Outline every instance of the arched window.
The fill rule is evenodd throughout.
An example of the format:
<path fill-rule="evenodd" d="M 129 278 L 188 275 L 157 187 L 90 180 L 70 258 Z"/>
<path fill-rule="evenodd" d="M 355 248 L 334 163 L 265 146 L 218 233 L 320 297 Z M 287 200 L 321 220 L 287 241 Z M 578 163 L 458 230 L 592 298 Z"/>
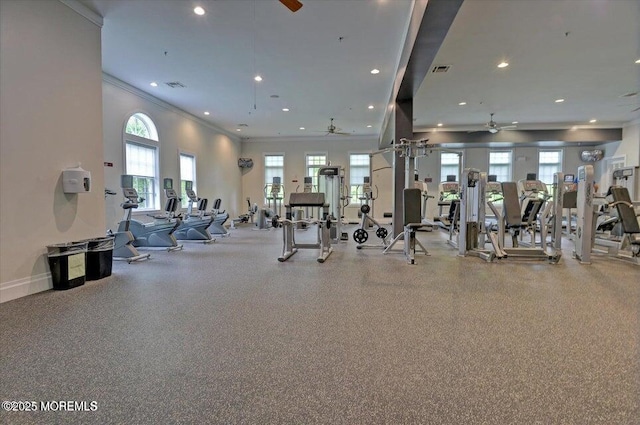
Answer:
<path fill-rule="evenodd" d="M 139 210 L 159 210 L 159 143 L 157 130 L 151 118 L 141 113 L 135 113 L 129 117 L 126 123 L 124 134 L 125 174 L 133 175 L 133 187 L 144 201 L 139 204 Z"/>
<path fill-rule="evenodd" d="M 141 137 L 155 141 L 158 141 L 158 136 L 156 128 L 151 118 L 144 114 L 140 113 L 134 114 L 128 119 L 125 130 L 126 133 Z"/>

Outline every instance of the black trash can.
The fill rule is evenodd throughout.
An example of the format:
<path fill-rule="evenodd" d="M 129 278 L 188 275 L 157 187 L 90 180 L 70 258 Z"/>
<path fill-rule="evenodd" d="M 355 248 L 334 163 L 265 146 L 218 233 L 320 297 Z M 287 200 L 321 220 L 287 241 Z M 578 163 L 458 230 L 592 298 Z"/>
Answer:
<path fill-rule="evenodd" d="M 47 246 L 48 252 L 48 260 L 52 276 L 53 285 L 53 289 L 58 290 L 65 290 L 85 284 L 86 274 L 86 260 L 87 242 L 72 242 Z"/>
<path fill-rule="evenodd" d="M 86 255 L 86 281 L 98 280 L 111 275 L 112 273 L 112 267 L 114 243 L 114 236 L 106 236 L 87 240 L 88 245 Z"/>

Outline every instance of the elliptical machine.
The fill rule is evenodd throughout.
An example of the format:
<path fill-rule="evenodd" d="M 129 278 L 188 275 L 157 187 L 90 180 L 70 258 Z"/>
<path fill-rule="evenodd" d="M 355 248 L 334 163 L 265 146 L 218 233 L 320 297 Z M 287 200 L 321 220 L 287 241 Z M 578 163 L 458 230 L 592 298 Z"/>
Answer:
<path fill-rule="evenodd" d="M 213 217 L 212 222 L 208 230 L 214 235 L 222 237 L 229 236 L 228 230 L 224 227 L 224 223 L 229 219 L 229 215 L 225 210 L 220 211 L 221 199 L 217 198 L 214 203 L 211 213 L 206 213 Z"/>
<path fill-rule="evenodd" d="M 188 210 L 185 219 L 176 214 L 178 204 L 180 200 L 176 192 L 173 188 L 173 181 L 170 177 L 164 179 L 165 194 L 168 200 L 175 199 L 175 202 L 172 203 L 172 210 L 167 212 L 170 218 L 181 218 L 181 223 L 174 233 L 176 239 L 181 240 L 186 240 L 203 241 L 205 244 L 215 242 L 215 240 L 207 229 L 213 221 L 213 217 L 206 217 L 203 215 L 193 214 L 192 209 L 191 196 Z M 195 194 L 192 189 L 192 181 L 186 181 L 186 190 L 188 194 L 190 190 L 196 199 Z"/>
<path fill-rule="evenodd" d="M 183 245 L 178 245 L 177 240 L 173 234 L 182 221 L 178 218 L 170 218 L 166 215 L 149 215 L 154 218 L 154 222 L 146 223 L 131 219 L 131 208 L 129 208 L 124 220 L 119 223 L 118 231 L 130 230 L 135 239 L 132 243 L 134 247 L 158 247 L 165 248 L 169 251 L 182 249 Z M 121 185 L 126 198 L 131 202 L 137 205 L 139 201 L 137 192 L 133 187 L 133 175 L 123 175 L 121 178 Z M 171 203 L 177 202 L 176 198 L 167 201 L 167 209 L 171 209 Z"/>
<path fill-rule="evenodd" d="M 141 254 L 131 243 L 136 239 L 130 230 L 129 231 L 132 210 L 138 208 L 138 195 L 132 188 L 133 192 L 123 191 L 127 200 L 120 205 L 125 211 L 122 223 L 125 224 L 115 232 L 109 230 L 108 235 L 113 236 L 114 238 L 113 258 L 117 260 L 124 260 L 129 263 L 150 258 L 150 254 Z M 105 194 L 111 195 L 115 195 L 115 192 L 105 190 Z"/>

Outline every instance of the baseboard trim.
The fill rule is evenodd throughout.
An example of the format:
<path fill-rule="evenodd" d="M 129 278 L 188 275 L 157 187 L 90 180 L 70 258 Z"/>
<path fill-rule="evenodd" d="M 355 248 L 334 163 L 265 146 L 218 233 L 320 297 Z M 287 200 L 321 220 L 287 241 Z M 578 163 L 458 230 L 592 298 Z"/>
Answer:
<path fill-rule="evenodd" d="M 0 283 L 0 303 L 6 302 L 29 295 L 51 289 L 53 285 L 52 286 L 51 272 L 40 274 L 6 282 Z"/>

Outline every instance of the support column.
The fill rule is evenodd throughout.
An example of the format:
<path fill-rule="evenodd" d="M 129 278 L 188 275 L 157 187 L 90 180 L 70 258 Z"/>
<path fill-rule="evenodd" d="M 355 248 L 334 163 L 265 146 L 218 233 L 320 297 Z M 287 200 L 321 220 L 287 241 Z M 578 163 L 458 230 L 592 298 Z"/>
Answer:
<path fill-rule="evenodd" d="M 400 157 L 400 152 L 394 152 L 393 177 L 393 238 L 404 231 L 403 222 L 403 191 L 406 186 L 405 165 L 405 158 Z M 396 100 L 394 111 L 394 120 L 395 124 L 394 137 L 394 143 L 399 144 L 402 138 L 413 139 L 413 98 L 402 100 Z"/>

